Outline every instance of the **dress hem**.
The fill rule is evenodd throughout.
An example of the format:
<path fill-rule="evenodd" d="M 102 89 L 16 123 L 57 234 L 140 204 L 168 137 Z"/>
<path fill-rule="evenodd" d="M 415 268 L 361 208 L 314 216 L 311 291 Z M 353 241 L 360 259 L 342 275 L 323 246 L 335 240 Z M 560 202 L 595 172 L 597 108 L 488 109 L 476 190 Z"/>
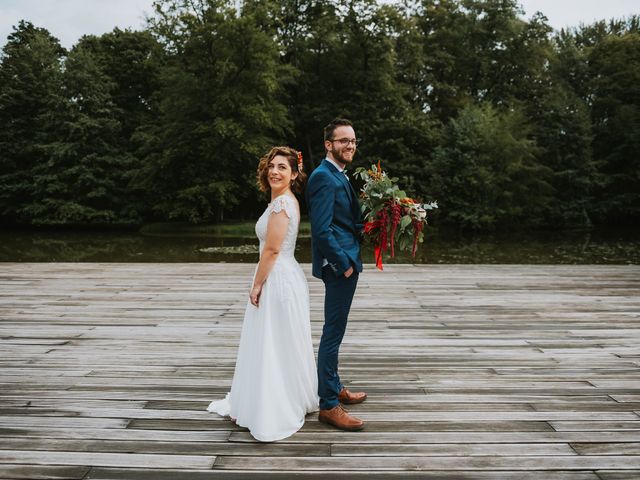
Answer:
<path fill-rule="evenodd" d="M 298 426 L 293 429 L 288 430 L 284 432 L 272 435 L 263 435 L 259 433 L 255 433 L 252 431 L 250 426 L 243 424 L 239 419 L 235 422 L 237 426 L 248 429 L 253 438 L 261 442 L 273 442 L 285 439 L 295 434 L 301 429 L 305 422 L 304 416 Z M 221 400 L 211 402 L 206 410 L 211 413 L 214 413 L 225 418 L 230 418 L 230 407 L 226 398 Z M 316 406 L 306 412 L 305 416 L 319 411 L 319 407 Z"/>

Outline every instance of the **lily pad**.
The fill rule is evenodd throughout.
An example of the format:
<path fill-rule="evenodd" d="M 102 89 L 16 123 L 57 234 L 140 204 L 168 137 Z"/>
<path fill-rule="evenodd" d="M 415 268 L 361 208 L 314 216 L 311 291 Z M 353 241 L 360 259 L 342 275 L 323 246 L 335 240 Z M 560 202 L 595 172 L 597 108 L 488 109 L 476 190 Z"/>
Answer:
<path fill-rule="evenodd" d="M 198 251 L 205 253 L 230 254 L 259 254 L 259 245 L 245 244 L 243 245 L 232 246 L 212 247 L 202 248 Z"/>

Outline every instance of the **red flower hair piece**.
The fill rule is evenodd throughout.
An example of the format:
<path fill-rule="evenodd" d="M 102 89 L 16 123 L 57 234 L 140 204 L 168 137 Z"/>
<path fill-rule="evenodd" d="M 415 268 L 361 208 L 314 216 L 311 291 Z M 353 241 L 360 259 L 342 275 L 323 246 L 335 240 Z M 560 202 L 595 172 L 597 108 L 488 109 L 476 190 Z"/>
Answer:
<path fill-rule="evenodd" d="M 297 151 L 297 162 L 298 170 L 301 171 L 302 171 L 303 167 L 303 156 L 301 151 Z"/>

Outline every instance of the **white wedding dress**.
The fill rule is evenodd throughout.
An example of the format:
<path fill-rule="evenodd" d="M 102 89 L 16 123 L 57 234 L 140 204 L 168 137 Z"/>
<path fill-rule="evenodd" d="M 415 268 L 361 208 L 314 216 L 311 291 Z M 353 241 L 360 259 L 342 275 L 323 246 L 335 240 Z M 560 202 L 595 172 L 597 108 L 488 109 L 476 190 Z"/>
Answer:
<path fill-rule="evenodd" d="M 303 271 L 294 257 L 294 252 L 300 220 L 296 199 L 285 194 L 273 199 L 257 222 L 255 230 L 260 242 L 260 253 L 264 247 L 268 220 L 271 213 L 284 211 L 289 218 L 288 229 L 277 259 L 263 286 L 258 308 L 247 302 L 231 389 L 224 399 L 211 402 L 206 410 L 236 419 L 237 425 L 248 428 L 255 439 L 262 441 L 276 441 L 290 436 L 301 428 L 307 414 L 318 410 L 317 373 L 311 337 L 309 295 L 307 282 Z"/>

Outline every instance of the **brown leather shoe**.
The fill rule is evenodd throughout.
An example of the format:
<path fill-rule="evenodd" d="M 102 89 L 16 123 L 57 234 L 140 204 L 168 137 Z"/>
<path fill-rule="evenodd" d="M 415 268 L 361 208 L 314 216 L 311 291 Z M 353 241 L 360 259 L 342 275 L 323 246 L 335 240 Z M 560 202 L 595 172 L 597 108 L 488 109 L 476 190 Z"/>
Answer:
<path fill-rule="evenodd" d="M 364 421 L 350 415 L 340 403 L 338 405 L 330 409 L 320 410 L 318 418 L 320 422 L 326 423 L 334 426 L 340 429 L 350 431 L 355 431 L 362 430 L 364 426 Z"/>
<path fill-rule="evenodd" d="M 338 396 L 338 400 L 343 404 L 357 404 L 363 402 L 367 398 L 367 394 L 364 392 L 351 392 L 344 387 Z"/>

